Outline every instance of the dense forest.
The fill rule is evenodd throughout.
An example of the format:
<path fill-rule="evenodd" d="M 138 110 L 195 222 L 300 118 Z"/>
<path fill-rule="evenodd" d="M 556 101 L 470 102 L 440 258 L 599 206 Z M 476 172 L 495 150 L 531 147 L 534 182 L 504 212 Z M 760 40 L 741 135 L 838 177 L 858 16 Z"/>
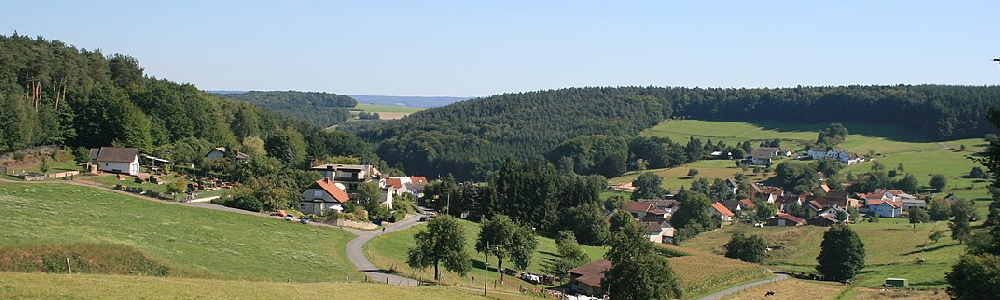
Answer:
<path fill-rule="evenodd" d="M 366 140 L 378 143 L 377 153 L 391 165 L 405 168 L 407 172 L 435 177 L 450 173 L 461 179 L 483 180 L 506 159 L 525 159 L 557 163 L 561 156 L 549 152 L 568 140 L 585 136 L 631 137 L 659 122 L 670 119 L 689 119 L 743 121 L 778 121 L 800 123 L 860 122 L 894 125 L 922 133 L 930 138 L 942 140 L 983 136 L 997 131 L 986 120 L 986 110 L 998 105 L 995 99 L 1000 98 L 1000 87 L 990 86 L 897 85 L 883 86 L 802 87 L 774 89 L 745 89 L 650 87 L 587 87 L 499 95 L 474 99 L 416 113 L 402 120 L 384 122 L 357 132 Z M 615 165 L 635 162 L 637 154 L 621 148 L 622 141 L 595 137 L 592 141 L 580 141 L 582 146 L 598 144 L 619 149 L 611 159 Z M 584 174 L 598 174 L 601 162 L 609 157 L 597 157 L 598 161 L 584 168 Z M 679 151 L 676 141 L 661 141 L 667 151 Z"/>
<path fill-rule="evenodd" d="M 97 50 L 80 49 L 56 40 L 15 35 L 0 37 L 0 108 L 0 154 L 39 145 L 65 146 L 70 148 L 112 146 L 135 147 L 144 152 L 179 162 L 193 162 L 202 158 L 212 148 L 222 146 L 247 151 L 246 146 L 264 146 L 267 155 L 294 169 L 304 166 L 311 161 L 338 156 L 351 156 L 367 162 L 383 165 L 369 144 L 347 132 L 326 132 L 320 127 L 257 107 L 249 103 L 207 94 L 194 86 L 148 77 L 134 58 L 122 54 L 106 55 Z M 353 99 L 341 96 L 331 98 L 323 96 L 309 101 L 326 105 L 353 106 Z"/>
<path fill-rule="evenodd" d="M 263 108 L 272 110 L 318 126 L 326 127 L 338 124 L 350 119 L 350 114 L 347 108 L 354 108 L 358 102 L 351 96 L 331 94 L 323 92 L 272 91 L 268 92 L 251 91 L 246 93 L 221 94 L 224 96 L 254 104 Z"/>

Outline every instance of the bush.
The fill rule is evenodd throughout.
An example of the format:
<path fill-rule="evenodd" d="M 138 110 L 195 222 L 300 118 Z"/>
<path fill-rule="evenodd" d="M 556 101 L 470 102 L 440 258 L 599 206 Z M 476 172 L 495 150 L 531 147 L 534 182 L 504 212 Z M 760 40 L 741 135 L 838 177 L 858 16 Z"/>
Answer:
<path fill-rule="evenodd" d="M 26 156 L 27 155 L 23 152 L 16 152 L 13 154 L 13 158 L 17 161 L 19 162 L 24 160 Z"/>

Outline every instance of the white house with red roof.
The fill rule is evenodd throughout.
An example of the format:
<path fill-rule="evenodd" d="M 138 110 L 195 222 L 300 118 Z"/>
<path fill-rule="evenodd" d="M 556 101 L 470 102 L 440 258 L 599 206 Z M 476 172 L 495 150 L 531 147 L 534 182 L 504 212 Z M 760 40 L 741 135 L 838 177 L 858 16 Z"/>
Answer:
<path fill-rule="evenodd" d="M 870 212 L 880 217 L 891 218 L 895 218 L 902 217 L 903 207 L 903 202 L 899 201 L 900 202 L 889 201 L 873 200 L 868 202 L 868 207 Z"/>
<path fill-rule="evenodd" d="M 735 214 L 727 208 L 721 203 L 716 202 L 712 204 L 708 210 L 709 215 L 714 217 L 718 217 L 721 221 L 725 222 L 729 222 L 733 221 Z"/>
<path fill-rule="evenodd" d="M 306 214 L 313 214 L 318 213 L 324 210 L 334 210 L 338 212 L 343 212 L 343 204 L 348 202 L 350 199 L 347 193 L 337 185 L 334 181 L 327 177 L 316 181 L 303 192 L 303 200 L 300 205 L 300 211 Z"/>

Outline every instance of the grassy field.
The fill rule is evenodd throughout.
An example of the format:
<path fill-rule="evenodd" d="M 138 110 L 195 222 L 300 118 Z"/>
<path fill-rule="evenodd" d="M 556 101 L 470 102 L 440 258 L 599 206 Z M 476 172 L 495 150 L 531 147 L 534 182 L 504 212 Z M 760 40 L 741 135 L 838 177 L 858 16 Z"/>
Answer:
<path fill-rule="evenodd" d="M 468 291 L 444 287 L 400 287 L 382 284 L 350 283 L 321 283 L 247 282 L 241 281 L 141 276 L 29 273 L 0 273 L 0 299 L 195 299 L 241 300 L 288 299 L 439 299 L 448 300 L 487 299 L 480 292 Z M 501 299 L 526 299 L 526 297 L 513 297 L 505 296 Z"/>
<path fill-rule="evenodd" d="M 11 247 L 39 245 L 94 244 L 113 244 L 130 246 L 169 268 L 168 274 L 174 276 L 231 279 L 306 282 L 356 280 L 362 277 L 346 259 L 345 244 L 354 236 L 344 231 L 309 226 L 278 220 L 172 204 L 159 203 L 121 194 L 81 186 L 57 183 L 52 184 L 0 183 L 0 210 L 5 214 L 0 220 L 0 244 Z"/>
<path fill-rule="evenodd" d="M 848 300 L 852 299 L 867 300 L 891 299 L 898 300 L 935 299 L 941 300 L 950 299 L 942 290 L 919 290 L 911 291 L 903 289 L 891 289 L 884 291 L 873 288 L 849 287 L 836 283 L 832 283 L 789 279 L 781 281 L 750 288 L 730 296 L 721 298 L 723 300 L 741 300 L 764 299 L 764 294 L 768 291 L 776 291 L 775 296 L 766 298 L 775 300 L 826 299 Z"/>
<path fill-rule="evenodd" d="M 706 294 L 729 286 L 767 278 L 771 276 L 764 268 L 734 260 L 725 259 L 714 255 L 672 246 L 666 246 L 692 255 L 669 258 L 672 267 L 680 278 L 687 298 Z M 366 245 L 365 250 L 370 259 L 382 269 L 394 269 L 401 274 L 429 279 L 434 277 L 431 269 L 421 271 L 410 269 L 405 263 L 407 250 L 414 245 L 413 236 L 417 229 L 425 227 L 420 225 L 410 229 L 377 237 Z M 475 240 L 479 231 L 478 223 L 462 220 L 458 220 L 464 229 L 468 248 L 473 260 L 474 269 L 464 279 L 457 274 L 443 271 L 445 284 L 482 288 L 482 277 L 487 275 L 483 268 L 483 254 L 473 252 Z M 542 273 L 543 262 L 555 258 L 556 247 L 553 239 L 538 236 L 539 247 L 527 271 L 534 273 Z M 507 284 L 496 288 L 513 291 L 530 284 L 508 276 Z M 592 260 L 601 259 L 606 250 L 602 247 L 584 246 L 586 251 Z M 489 277 L 492 281 L 498 278 L 495 268 L 496 258 L 491 256 Z M 505 268 L 512 268 L 509 262 L 504 262 Z M 489 289 L 495 289 L 491 280 Z"/>
<path fill-rule="evenodd" d="M 671 168 L 646 170 L 642 172 L 651 172 L 663 178 L 662 187 L 668 190 L 676 190 L 683 186 L 686 188 L 690 187 L 692 182 L 699 178 L 704 178 L 708 179 L 710 184 L 716 178 L 730 178 L 739 173 L 743 173 L 742 169 L 736 167 L 735 161 L 730 160 L 703 160 Z M 609 180 L 613 185 L 634 181 L 641 173 L 639 172 L 630 172 L 620 177 L 616 177 Z M 770 177 L 771 174 L 759 173 L 761 174 L 753 174 L 752 170 L 748 170 L 745 174 L 753 181 L 763 181 Z M 689 169 L 697 169 L 700 173 L 694 177 L 687 177 Z"/>
<path fill-rule="evenodd" d="M 409 268 L 405 263 L 408 249 L 416 244 L 413 237 L 417 230 L 424 229 L 426 225 L 418 225 L 409 229 L 378 236 L 365 245 L 366 254 L 381 269 L 394 269 L 404 275 L 420 277 L 429 281 L 433 278 L 433 268 L 422 271 Z M 449 284 L 481 287 L 482 276 L 487 275 L 483 268 L 485 258 L 484 254 L 475 252 L 474 247 L 480 228 L 479 223 L 458 219 L 464 231 L 467 249 L 473 261 L 473 271 L 468 274 L 467 278 L 460 278 L 457 273 L 446 272 L 442 269 L 445 279 L 442 283 Z M 540 273 L 546 261 L 554 258 L 557 251 L 553 240 L 537 235 L 538 245 L 537 250 L 527 271 L 535 273 Z M 594 260 L 602 258 L 606 250 L 602 247 L 596 246 L 584 246 L 585 252 Z M 496 256 L 490 256 L 490 279 L 499 279 L 496 270 Z M 509 281 L 504 289 L 517 291 L 518 285 L 513 285 L 509 282 L 528 285 L 518 279 Z M 513 269 L 512 263 L 505 261 L 503 267 Z M 478 285 L 471 282 L 474 276 Z M 505 276 L 505 280 L 513 277 Z"/>
<path fill-rule="evenodd" d="M 387 105 L 381 105 L 358 103 L 356 107 L 349 110 L 356 116 L 358 112 L 364 111 L 369 112 L 378 112 L 381 120 L 399 119 L 405 116 L 424 109 L 425 108 L 416 108 Z"/>
<path fill-rule="evenodd" d="M 856 286 L 875 286 L 883 284 L 886 277 L 895 277 L 908 278 L 911 286 L 939 287 L 945 285 L 944 275 L 964 251 L 965 247 L 950 239 L 950 233 L 945 222 L 925 224 L 918 224 L 915 229 L 903 219 L 882 219 L 881 223 L 860 223 L 851 225 L 864 242 L 866 251 L 866 267 L 855 281 Z M 731 235 L 736 232 L 743 232 L 762 235 L 771 246 L 780 246 L 780 248 L 769 252 L 767 263 L 772 269 L 799 272 L 814 272 L 823 232 L 828 228 L 810 226 L 793 228 L 787 227 L 775 227 L 755 228 L 745 225 L 735 225 L 720 230 L 704 233 L 684 243 L 684 247 L 717 253 L 723 253 L 722 245 L 728 242 Z M 945 231 L 946 236 L 937 243 L 933 243 L 927 238 L 932 230 Z M 923 259 L 924 263 L 917 263 L 918 259 Z"/>

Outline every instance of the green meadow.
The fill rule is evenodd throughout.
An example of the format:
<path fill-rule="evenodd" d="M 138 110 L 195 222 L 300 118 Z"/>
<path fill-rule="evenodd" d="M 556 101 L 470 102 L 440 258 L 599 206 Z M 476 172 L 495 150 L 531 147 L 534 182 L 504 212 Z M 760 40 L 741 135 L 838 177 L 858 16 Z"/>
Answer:
<path fill-rule="evenodd" d="M 333 282 L 313 283 L 251 282 L 233 280 L 225 280 L 164 277 L 85 274 L 20 273 L 0 273 L 0 299 L 147 299 L 152 300 L 187 299 L 250 300 L 289 299 L 430 299 L 455 300 L 476 299 L 528 299 L 528 297 L 491 294 L 489 298 L 483 297 L 481 292 L 461 290 L 447 287 L 402 287 L 373 283 L 355 283 Z"/>
<path fill-rule="evenodd" d="M 124 194 L 67 184 L 0 183 L 0 210 L 5 214 L 0 220 L 0 243 L 7 248 L 52 246 L 73 249 L 75 244 L 100 245 L 123 245 L 137 250 L 153 261 L 166 267 L 168 276 L 291 282 L 309 282 L 359 280 L 361 276 L 346 258 L 345 244 L 354 236 L 341 230 L 316 227 L 274 219 L 151 201 Z"/>
<path fill-rule="evenodd" d="M 855 281 L 855 285 L 874 286 L 883 284 L 886 277 L 908 278 L 911 286 L 939 287 L 946 285 L 944 275 L 964 252 L 965 246 L 951 239 L 946 222 L 937 222 L 913 226 L 904 219 L 890 219 L 884 218 L 878 223 L 870 223 L 864 222 L 850 225 L 858 234 L 865 245 L 866 255 L 866 267 Z M 774 227 L 756 228 L 744 224 L 726 227 L 720 230 L 703 233 L 693 239 L 687 241 L 681 246 L 720 254 L 725 252 L 723 246 L 729 239 L 733 233 L 740 232 L 761 235 L 775 250 L 769 251 L 765 264 L 771 269 L 794 272 L 808 272 L 815 273 L 816 258 L 819 254 L 822 235 L 829 228 L 812 226 L 796 227 Z M 935 244 L 927 238 L 933 230 L 943 231 L 946 235 Z"/>

